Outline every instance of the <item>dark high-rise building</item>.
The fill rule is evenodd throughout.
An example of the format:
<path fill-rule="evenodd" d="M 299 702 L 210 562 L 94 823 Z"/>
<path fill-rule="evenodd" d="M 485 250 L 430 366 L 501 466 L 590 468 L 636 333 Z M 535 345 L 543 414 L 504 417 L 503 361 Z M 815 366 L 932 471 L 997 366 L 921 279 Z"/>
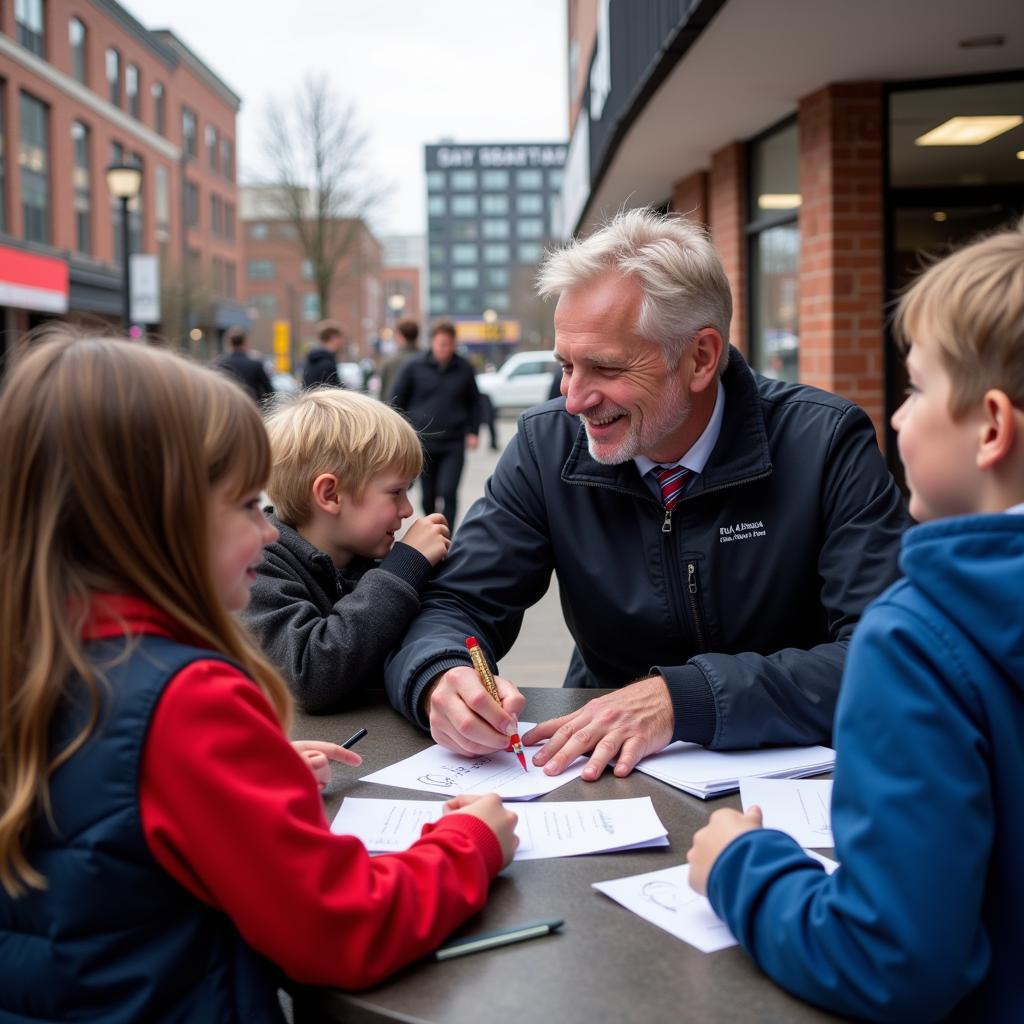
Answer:
<path fill-rule="evenodd" d="M 532 301 L 532 280 L 545 244 L 551 240 L 551 208 L 561 189 L 565 145 L 549 143 L 442 144 L 425 146 L 428 226 L 429 312 L 432 317 L 448 316 L 459 322 L 464 341 L 485 340 L 485 325 L 498 332 L 507 324 L 506 340 L 519 339 L 519 328 Z M 479 325 L 479 339 L 474 334 L 474 325 Z"/>

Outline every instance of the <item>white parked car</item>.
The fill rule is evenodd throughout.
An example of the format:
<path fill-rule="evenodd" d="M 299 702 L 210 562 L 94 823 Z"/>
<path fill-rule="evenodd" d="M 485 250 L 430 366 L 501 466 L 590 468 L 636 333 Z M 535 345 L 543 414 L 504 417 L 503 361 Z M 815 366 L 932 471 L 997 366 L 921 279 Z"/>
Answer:
<path fill-rule="evenodd" d="M 544 401 L 548 398 L 554 374 L 560 366 L 550 352 L 531 351 L 515 353 L 495 372 L 479 373 L 476 378 L 478 390 L 488 398 L 497 412 L 525 409 Z"/>

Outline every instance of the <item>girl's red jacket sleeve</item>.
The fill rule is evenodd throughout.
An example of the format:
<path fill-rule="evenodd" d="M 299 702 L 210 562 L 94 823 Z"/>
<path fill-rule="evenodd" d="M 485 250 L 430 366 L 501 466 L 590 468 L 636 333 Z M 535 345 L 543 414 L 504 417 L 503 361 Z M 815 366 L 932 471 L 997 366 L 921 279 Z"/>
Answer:
<path fill-rule="evenodd" d="M 501 850 L 494 834 L 479 818 L 454 813 L 425 829 L 422 837 L 405 853 L 371 858 L 357 838 L 330 833 L 313 774 L 287 741 L 268 701 L 249 679 L 230 665 L 213 660 L 192 663 L 169 683 L 154 714 L 144 751 L 140 783 L 142 824 L 147 844 L 160 865 L 199 899 L 229 914 L 247 942 L 300 982 L 349 988 L 368 987 L 435 948 L 451 931 L 484 905 L 490 879 L 501 869 Z"/>

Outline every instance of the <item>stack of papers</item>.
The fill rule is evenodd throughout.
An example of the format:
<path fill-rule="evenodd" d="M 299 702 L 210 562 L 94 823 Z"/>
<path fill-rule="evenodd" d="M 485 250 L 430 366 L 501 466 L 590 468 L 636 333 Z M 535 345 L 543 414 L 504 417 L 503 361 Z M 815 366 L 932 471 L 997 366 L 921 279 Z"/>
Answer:
<path fill-rule="evenodd" d="M 514 857 L 517 861 L 573 856 L 655 846 L 668 846 L 667 832 L 660 820 L 649 797 L 598 801 L 552 802 L 515 807 L 518 818 L 516 833 L 520 841 Z M 352 835 L 360 839 L 371 853 L 396 852 L 406 849 L 419 837 L 423 826 L 440 818 L 443 813 L 443 802 L 345 798 L 331 826 L 333 833 Z"/>
<path fill-rule="evenodd" d="M 797 778 L 829 771 L 835 766 L 835 751 L 823 746 L 774 748 L 737 751 L 712 751 L 695 744 L 677 741 L 658 753 L 644 759 L 636 766 L 637 770 L 693 795 L 705 799 L 736 791 L 739 787 L 739 779 L 745 777 L 772 778 Z"/>
<path fill-rule="evenodd" d="M 699 895 L 689 885 L 689 864 L 609 881 L 592 883 L 593 887 L 629 910 L 703 952 L 708 953 L 736 945 L 737 941 L 727 926 L 715 913 L 706 897 Z M 838 868 L 838 863 L 812 851 L 805 851 L 811 857 L 821 862 L 830 874 Z"/>
<path fill-rule="evenodd" d="M 419 753 L 364 777 L 360 780 L 401 788 L 430 792 L 449 798 L 462 794 L 483 794 L 495 792 L 504 800 L 531 800 L 553 791 L 578 777 L 586 763 L 587 757 L 580 757 L 557 776 L 548 776 L 527 759 L 528 770 L 524 771 L 515 754 L 507 751 L 499 751 L 486 755 L 468 756 L 453 753 L 436 744 Z M 520 722 L 520 730 L 524 733 L 533 727 L 532 723 Z"/>

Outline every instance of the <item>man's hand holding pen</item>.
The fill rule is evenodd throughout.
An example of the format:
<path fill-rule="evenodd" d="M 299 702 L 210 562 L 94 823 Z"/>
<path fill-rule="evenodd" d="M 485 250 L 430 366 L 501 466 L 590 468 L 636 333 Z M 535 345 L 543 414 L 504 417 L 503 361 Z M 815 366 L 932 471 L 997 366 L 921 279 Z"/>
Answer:
<path fill-rule="evenodd" d="M 447 749 L 467 755 L 483 754 L 505 749 L 516 726 L 518 716 L 525 705 L 525 699 L 512 683 L 498 675 L 494 677 L 501 701 L 500 706 L 492 699 L 474 668 L 463 666 L 447 670 L 432 683 L 426 698 L 426 710 L 433 740 Z"/>

